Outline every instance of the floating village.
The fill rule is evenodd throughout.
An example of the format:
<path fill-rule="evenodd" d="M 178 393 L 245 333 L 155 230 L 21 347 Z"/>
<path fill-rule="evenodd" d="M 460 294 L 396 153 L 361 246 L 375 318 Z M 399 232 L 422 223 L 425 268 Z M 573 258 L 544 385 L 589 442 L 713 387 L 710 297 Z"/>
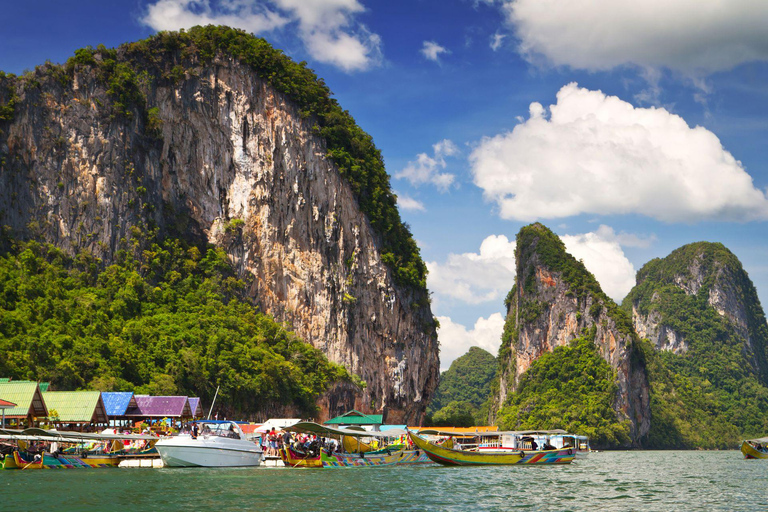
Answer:
<path fill-rule="evenodd" d="M 559 430 L 537 431 L 500 431 L 494 426 L 432 428 L 384 424 L 381 414 L 367 414 L 353 410 L 322 423 L 277 417 L 260 424 L 213 417 L 214 403 L 206 411 L 199 397 L 136 395 L 132 392 L 55 391 L 46 383 L 0 378 L 0 462 L 5 470 L 57 469 L 195 467 L 255 467 L 264 466 L 298 468 L 363 467 L 420 464 L 467 465 L 546 465 L 567 464 L 590 453 L 589 438 Z"/>

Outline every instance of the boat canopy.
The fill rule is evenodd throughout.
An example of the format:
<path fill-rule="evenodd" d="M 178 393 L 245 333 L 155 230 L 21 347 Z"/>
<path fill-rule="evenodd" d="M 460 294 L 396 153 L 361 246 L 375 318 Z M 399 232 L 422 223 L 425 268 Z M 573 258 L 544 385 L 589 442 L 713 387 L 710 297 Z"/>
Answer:
<path fill-rule="evenodd" d="M 384 438 L 399 437 L 408 433 L 403 429 L 390 429 L 384 432 L 374 431 L 367 431 L 360 428 L 337 428 L 325 425 L 321 425 L 313 422 L 300 422 L 291 426 L 285 427 L 283 430 L 294 432 L 310 433 L 328 435 L 341 435 L 360 438 L 361 437 Z"/>
<path fill-rule="evenodd" d="M 508 431 L 477 431 L 473 432 L 462 429 L 461 431 L 455 430 L 435 428 L 423 428 L 418 430 L 418 435 L 436 435 L 443 436 L 466 437 L 472 436 L 495 437 L 505 435 L 525 436 L 536 435 L 563 435 L 577 437 L 576 435 L 570 434 L 566 431 L 561 429 L 545 430 Z"/>
<path fill-rule="evenodd" d="M 64 431 L 48 430 L 37 428 L 28 428 L 23 430 L 11 429 L 0 429 L 0 439 L 53 441 L 66 442 L 100 441 L 107 440 L 158 440 L 156 436 L 137 434 L 109 434 L 87 433 Z"/>
<path fill-rule="evenodd" d="M 759 444 L 768 443 L 768 437 L 764 437 L 760 438 L 747 440 L 748 442 L 761 443 Z"/>

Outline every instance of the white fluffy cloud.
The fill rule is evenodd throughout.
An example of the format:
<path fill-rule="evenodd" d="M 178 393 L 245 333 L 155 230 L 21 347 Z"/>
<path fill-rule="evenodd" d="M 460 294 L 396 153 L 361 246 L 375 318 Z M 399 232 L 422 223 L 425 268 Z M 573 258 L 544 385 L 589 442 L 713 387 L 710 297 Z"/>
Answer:
<path fill-rule="evenodd" d="M 417 200 L 407 195 L 402 195 L 396 192 L 397 198 L 397 203 L 400 208 L 407 211 L 426 211 L 424 204 Z"/>
<path fill-rule="evenodd" d="M 159 0 L 149 4 L 141 22 L 156 30 L 176 30 L 196 25 L 219 24 L 240 28 L 256 34 L 260 34 L 296 23 L 297 33 L 311 56 L 318 61 L 334 65 L 346 71 L 363 70 L 378 63 L 381 57 L 381 42 L 379 36 L 371 33 L 362 25 L 354 21 L 354 17 L 365 10 L 358 0 Z"/>
<path fill-rule="evenodd" d="M 446 48 L 433 41 L 424 41 L 422 49 L 420 51 L 425 58 L 432 61 L 439 62 L 439 58 L 441 54 L 447 54 L 451 52 Z"/>
<path fill-rule="evenodd" d="M 446 159 L 459 153 L 458 149 L 454 143 L 447 138 L 433 145 L 434 156 L 431 157 L 425 153 L 418 154 L 415 161 L 411 161 L 403 170 L 395 174 L 395 178 L 408 180 L 412 185 L 416 186 L 428 183 L 432 184 L 442 191 L 447 191 L 456 178 L 454 174 L 439 172 L 447 166 Z"/>
<path fill-rule="evenodd" d="M 602 70 L 625 64 L 653 67 L 665 67 L 692 74 L 698 74 L 730 69 L 745 62 L 768 59 L 768 2 L 762 0 L 648 0 L 640 2 L 628 0 L 501 0 L 507 21 L 513 26 L 520 41 L 520 52 L 532 61 L 542 57 L 552 64 L 592 70 Z"/>
<path fill-rule="evenodd" d="M 453 322 L 450 317 L 442 316 L 437 317 L 440 323 L 440 327 L 438 331 L 438 337 L 440 345 L 440 359 L 441 371 L 447 370 L 455 359 L 463 355 L 473 346 L 478 346 L 497 356 L 504 324 L 504 317 L 499 313 L 493 313 L 487 318 L 478 318 L 473 329 L 469 330 L 463 325 Z"/>
<path fill-rule="evenodd" d="M 515 274 L 515 240 L 510 241 L 505 235 L 490 235 L 481 244 L 479 253 L 449 254 L 445 263 L 427 262 L 428 270 L 428 288 L 435 293 L 437 299 L 445 297 L 472 304 L 487 302 L 500 303 L 514 284 Z"/>
<path fill-rule="evenodd" d="M 475 185 L 483 189 L 485 198 L 499 204 L 501 218 L 529 221 L 541 218 L 559 218 L 586 213 L 597 214 L 642 214 L 667 222 L 693 222 L 707 219 L 716 220 L 745 221 L 768 218 L 768 199 L 763 191 L 757 189 L 741 163 L 725 150 L 716 135 L 702 127 L 691 128 L 682 118 L 662 108 L 636 108 L 621 99 L 585 89 L 572 82 L 557 93 L 557 104 L 549 106 L 549 112 L 539 103 L 530 104 L 530 117 L 510 132 L 482 139 L 470 156 Z"/>
<path fill-rule="evenodd" d="M 601 225 L 597 231 L 583 234 L 561 236 L 568 252 L 576 258 L 582 260 L 587 269 L 594 275 L 607 295 L 617 302 L 621 301 L 635 284 L 635 271 L 634 267 L 624 254 L 621 246 L 646 246 L 652 239 L 640 237 L 624 233 L 616 234 L 610 226 Z"/>

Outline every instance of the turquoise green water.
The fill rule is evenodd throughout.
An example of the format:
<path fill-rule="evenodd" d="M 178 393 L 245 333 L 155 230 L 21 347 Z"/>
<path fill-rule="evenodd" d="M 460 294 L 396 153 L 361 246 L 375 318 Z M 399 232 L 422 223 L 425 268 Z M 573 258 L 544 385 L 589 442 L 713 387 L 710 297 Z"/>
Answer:
<path fill-rule="evenodd" d="M 225 510 L 252 510 L 305 512 L 317 510 L 351 511 L 444 510 L 579 510 L 602 511 L 627 510 L 659 511 L 722 510 L 758 510 L 768 508 L 768 461 L 745 461 L 739 452 L 639 452 L 601 452 L 568 466 L 550 467 L 488 467 L 449 468 L 438 466 L 298 470 L 283 468 L 233 469 L 120 469 L 27 471 L 0 471 L 0 501 L 3 510 L 110 510 L 129 508 L 134 511 Z"/>

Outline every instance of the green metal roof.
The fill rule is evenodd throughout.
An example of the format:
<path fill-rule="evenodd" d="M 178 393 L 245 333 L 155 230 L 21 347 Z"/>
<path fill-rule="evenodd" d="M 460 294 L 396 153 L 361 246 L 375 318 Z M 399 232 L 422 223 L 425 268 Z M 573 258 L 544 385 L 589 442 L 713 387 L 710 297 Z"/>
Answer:
<path fill-rule="evenodd" d="M 354 425 L 381 425 L 383 422 L 383 415 L 379 414 L 375 415 L 368 415 L 356 410 L 352 410 L 344 414 L 331 419 L 325 422 L 325 424 Z"/>
<path fill-rule="evenodd" d="M 29 381 L 9 381 L 0 381 L 0 398 L 16 404 L 16 407 L 4 410 L 6 418 L 26 418 L 30 413 L 36 417 L 45 417 L 48 415 L 47 408 L 37 382 Z"/>
<path fill-rule="evenodd" d="M 45 392 L 49 391 L 50 383 L 51 382 L 40 382 L 39 384 L 41 392 Z"/>
<path fill-rule="evenodd" d="M 49 413 L 55 411 L 59 422 L 65 423 L 69 422 L 76 423 L 105 423 L 108 421 L 103 402 L 101 398 L 101 392 L 97 391 L 50 391 L 43 393 L 43 397 L 46 403 Z"/>

